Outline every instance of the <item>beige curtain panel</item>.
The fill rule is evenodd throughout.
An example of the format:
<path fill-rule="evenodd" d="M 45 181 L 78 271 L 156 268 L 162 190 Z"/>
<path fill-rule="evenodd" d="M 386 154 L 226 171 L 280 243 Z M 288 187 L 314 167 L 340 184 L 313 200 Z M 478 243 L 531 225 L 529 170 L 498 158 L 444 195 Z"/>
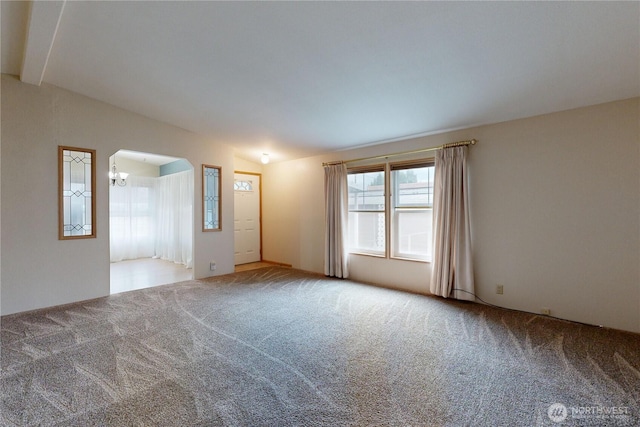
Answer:
<path fill-rule="evenodd" d="M 348 278 L 347 258 L 348 260 L 347 247 L 348 192 L 347 183 L 347 170 L 345 164 L 325 165 L 325 217 L 326 221 L 324 275 L 341 278 Z"/>
<path fill-rule="evenodd" d="M 464 300 L 475 300 L 469 210 L 467 176 L 467 146 L 439 149 L 435 157 L 435 183 L 433 209 L 433 258 L 430 288 L 431 293 L 441 296 Z"/>

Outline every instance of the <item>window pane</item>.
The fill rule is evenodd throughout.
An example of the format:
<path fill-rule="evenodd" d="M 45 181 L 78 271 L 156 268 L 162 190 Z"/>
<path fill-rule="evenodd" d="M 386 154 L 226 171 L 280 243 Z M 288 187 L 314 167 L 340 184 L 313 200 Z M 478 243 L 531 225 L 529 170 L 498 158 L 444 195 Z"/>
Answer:
<path fill-rule="evenodd" d="M 394 256 L 412 258 L 424 260 L 431 260 L 432 238 L 432 209 L 414 209 L 402 210 L 398 209 L 395 213 L 395 229 L 396 231 Z"/>
<path fill-rule="evenodd" d="M 370 170 L 361 172 L 349 173 L 348 178 L 349 208 L 348 243 L 350 252 L 356 252 L 382 255 L 386 254 L 385 185 L 385 170 Z"/>
<path fill-rule="evenodd" d="M 221 168 L 217 166 L 207 165 L 203 164 L 202 174 L 203 182 L 203 231 L 221 231 Z"/>
<path fill-rule="evenodd" d="M 384 171 L 376 171 L 374 172 L 354 173 L 348 175 L 349 210 L 377 210 L 384 211 Z"/>
<path fill-rule="evenodd" d="M 88 238 L 95 237 L 95 199 L 94 195 L 95 187 L 95 150 L 58 146 L 59 166 L 59 239 Z"/>
<path fill-rule="evenodd" d="M 432 207 L 433 199 L 434 166 L 422 167 L 392 171 L 392 180 L 394 189 L 395 207 L 409 206 L 418 207 Z"/>
<path fill-rule="evenodd" d="M 238 180 L 234 180 L 234 190 L 237 191 L 253 191 L 252 181 Z"/>
<path fill-rule="evenodd" d="M 370 253 L 381 254 L 385 254 L 385 218 L 384 213 L 370 212 L 349 212 L 349 234 L 348 239 L 349 249 L 353 251 L 360 251 Z"/>

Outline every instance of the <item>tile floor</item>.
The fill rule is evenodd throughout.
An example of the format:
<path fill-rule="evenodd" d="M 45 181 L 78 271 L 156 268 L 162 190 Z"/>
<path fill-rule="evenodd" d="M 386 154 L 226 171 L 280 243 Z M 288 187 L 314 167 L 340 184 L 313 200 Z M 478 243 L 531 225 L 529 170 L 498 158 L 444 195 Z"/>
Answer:
<path fill-rule="evenodd" d="M 111 271 L 110 288 L 110 293 L 112 294 L 189 280 L 193 279 L 193 269 L 187 269 L 182 265 L 158 259 L 145 258 L 143 259 L 122 261 L 110 264 Z M 257 262 L 235 266 L 235 272 L 246 271 L 266 267 L 273 266 L 273 263 L 263 262 Z"/>
<path fill-rule="evenodd" d="M 122 261 L 110 264 L 111 273 L 110 286 L 110 293 L 112 294 L 151 287 L 193 279 L 193 270 L 185 268 L 185 266 L 171 262 L 158 259 L 145 258 L 143 259 Z"/>

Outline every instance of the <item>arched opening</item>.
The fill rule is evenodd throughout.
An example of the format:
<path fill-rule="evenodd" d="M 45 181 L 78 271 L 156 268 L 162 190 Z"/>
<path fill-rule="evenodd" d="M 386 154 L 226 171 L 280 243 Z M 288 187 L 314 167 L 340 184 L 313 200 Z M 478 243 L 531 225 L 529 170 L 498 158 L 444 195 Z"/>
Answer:
<path fill-rule="evenodd" d="M 119 149 L 109 160 L 110 175 L 109 179 L 110 287 L 111 294 L 193 279 L 194 195 L 194 167 L 185 159 Z"/>

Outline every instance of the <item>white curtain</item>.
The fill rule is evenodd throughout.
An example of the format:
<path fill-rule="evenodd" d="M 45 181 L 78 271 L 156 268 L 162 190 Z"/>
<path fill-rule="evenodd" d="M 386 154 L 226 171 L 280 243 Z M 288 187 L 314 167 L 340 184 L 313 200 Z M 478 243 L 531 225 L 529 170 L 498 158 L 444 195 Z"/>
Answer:
<path fill-rule="evenodd" d="M 185 265 L 188 269 L 193 267 L 193 210 L 194 170 L 190 170 L 157 178 L 156 189 L 156 222 L 155 245 L 155 257 Z"/>
<path fill-rule="evenodd" d="M 464 300 L 475 300 L 470 227 L 466 160 L 467 154 L 467 146 L 437 150 L 435 160 L 435 182 L 433 212 L 433 258 L 430 290 L 432 294 Z"/>
<path fill-rule="evenodd" d="M 347 278 L 348 274 L 347 261 L 348 261 L 347 244 L 348 193 L 347 182 L 347 172 L 346 165 L 342 164 L 325 166 L 325 220 L 326 224 L 325 239 L 325 250 L 324 271 L 325 275 L 341 278 Z"/>
<path fill-rule="evenodd" d="M 159 258 L 181 264 L 189 268 L 193 268 L 193 211 L 194 171 L 190 170 L 157 178 L 151 177 L 141 177 L 129 175 L 126 186 L 110 186 L 110 258 L 111 262 L 142 258 Z"/>
<path fill-rule="evenodd" d="M 132 259 L 153 257 L 155 253 L 155 192 L 156 178 L 130 176 L 127 180 L 127 185 L 122 187 L 118 186 L 110 186 L 109 192 L 110 202 L 110 261 L 114 262 Z"/>

